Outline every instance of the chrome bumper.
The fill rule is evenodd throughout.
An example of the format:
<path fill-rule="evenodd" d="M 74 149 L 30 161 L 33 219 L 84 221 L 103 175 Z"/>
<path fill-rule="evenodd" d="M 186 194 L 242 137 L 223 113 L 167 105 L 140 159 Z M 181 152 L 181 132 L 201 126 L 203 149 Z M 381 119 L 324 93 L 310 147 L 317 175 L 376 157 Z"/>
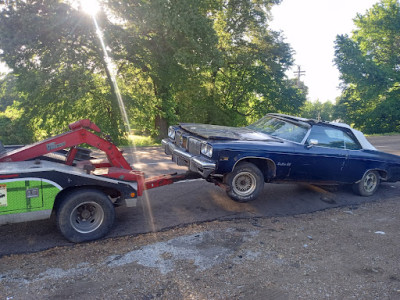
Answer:
<path fill-rule="evenodd" d="M 216 167 L 215 163 L 201 156 L 197 156 L 189 153 L 184 150 L 185 149 L 180 148 L 167 139 L 163 139 L 162 144 L 165 154 L 172 155 L 172 159 L 175 163 L 179 165 L 188 167 L 190 171 L 192 171 L 200 174 L 203 178 L 207 178 L 211 173 L 215 171 Z"/>

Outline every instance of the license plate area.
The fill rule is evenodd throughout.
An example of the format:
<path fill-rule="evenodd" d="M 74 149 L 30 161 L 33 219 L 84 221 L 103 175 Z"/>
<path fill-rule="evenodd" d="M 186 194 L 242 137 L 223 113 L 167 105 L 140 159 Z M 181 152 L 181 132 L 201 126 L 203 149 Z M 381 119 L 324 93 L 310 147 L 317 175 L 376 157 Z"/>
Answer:
<path fill-rule="evenodd" d="M 177 165 L 182 166 L 187 166 L 188 168 L 189 164 L 189 161 L 182 158 L 176 155 L 172 155 L 172 159 Z"/>

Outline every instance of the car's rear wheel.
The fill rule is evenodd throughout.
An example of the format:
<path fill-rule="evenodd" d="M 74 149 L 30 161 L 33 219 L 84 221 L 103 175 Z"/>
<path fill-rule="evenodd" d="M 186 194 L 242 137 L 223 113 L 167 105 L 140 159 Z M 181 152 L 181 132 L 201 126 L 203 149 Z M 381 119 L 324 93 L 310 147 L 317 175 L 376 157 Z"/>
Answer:
<path fill-rule="evenodd" d="M 103 237 L 111 228 L 114 222 L 115 216 L 114 206 L 108 196 L 102 192 L 94 189 L 80 189 L 67 194 L 57 209 L 56 216 L 57 225 L 62 234 L 69 240 L 74 243 L 94 240 Z"/>
<path fill-rule="evenodd" d="M 379 186 L 380 182 L 380 176 L 378 172 L 376 171 L 371 170 L 366 172 L 360 182 L 354 184 L 353 187 L 354 192 L 359 195 L 364 196 L 370 196 L 374 194 L 377 190 Z"/>
<path fill-rule="evenodd" d="M 225 181 L 228 186 L 227 195 L 232 199 L 238 202 L 246 202 L 251 201 L 256 199 L 263 190 L 264 182 L 264 178 L 262 172 L 255 165 L 251 163 L 244 162 L 238 164 L 232 172 L 226 175 Z"/>

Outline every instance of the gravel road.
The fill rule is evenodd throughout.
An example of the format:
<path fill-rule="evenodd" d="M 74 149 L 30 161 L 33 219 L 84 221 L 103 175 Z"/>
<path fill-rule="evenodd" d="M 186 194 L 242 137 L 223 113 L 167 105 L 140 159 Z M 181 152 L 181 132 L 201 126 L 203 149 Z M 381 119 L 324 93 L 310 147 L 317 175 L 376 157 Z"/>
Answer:
<path fill-rule="evenodd" d="M 210 222 L 179 227 L 162 232 L 108 239 L 90 243 L 55 248 L 37 253 L 6 256 L 0 257 L 0 299 L 200 299 L 400 299 L 400 197 L 376 202 L 365 203 L 357 206 L 337 208 L 313 213 L 287 217 L 257 218 Z"/>

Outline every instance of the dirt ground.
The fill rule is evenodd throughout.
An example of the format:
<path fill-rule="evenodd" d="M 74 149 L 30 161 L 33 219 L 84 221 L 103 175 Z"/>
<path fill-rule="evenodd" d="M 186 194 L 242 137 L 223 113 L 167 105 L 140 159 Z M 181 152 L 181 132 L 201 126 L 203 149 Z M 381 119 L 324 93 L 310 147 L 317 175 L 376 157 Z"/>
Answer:
<path fill-rule="evenodd" d="M 0 257 L 0 300 L 21 299 L 400 299 L 400 198 L 383 201 L 363 204 L 357 207 L 345 207 L 289 217 L 257 218 L 197 224 L 157 233 L 108 239 L 95 242 L 65 247 L 59 247 L 36 253 Z"/>

